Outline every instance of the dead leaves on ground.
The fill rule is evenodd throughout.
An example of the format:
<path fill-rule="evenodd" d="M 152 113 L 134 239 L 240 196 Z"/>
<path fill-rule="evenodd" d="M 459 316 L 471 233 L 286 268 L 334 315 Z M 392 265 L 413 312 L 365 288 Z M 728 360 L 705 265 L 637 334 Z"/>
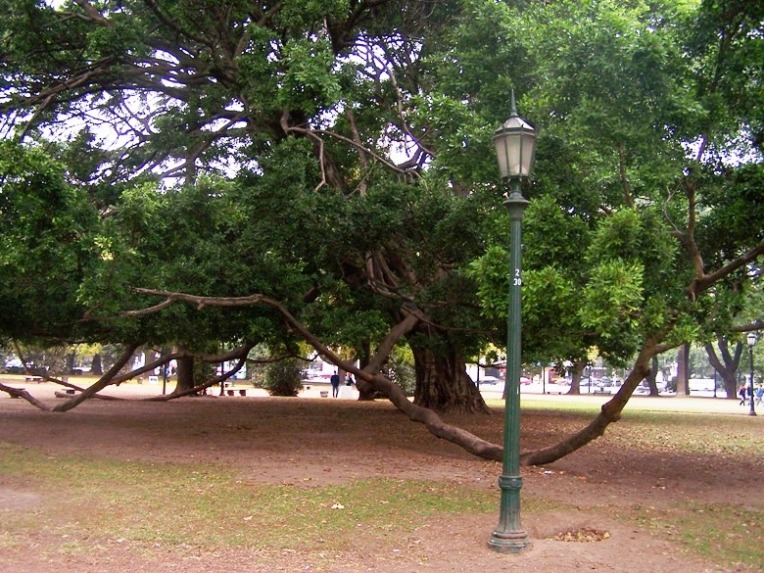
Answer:
<path fill-rule="evenodd" d="M 571 542 L 592 542 L 605 540 L 610 538 L 610 533 L 607 531 L 584 527 L 574 530 L 570 530 L 561 532 L 554 536 L 554 539 L 558 541 Z"/>

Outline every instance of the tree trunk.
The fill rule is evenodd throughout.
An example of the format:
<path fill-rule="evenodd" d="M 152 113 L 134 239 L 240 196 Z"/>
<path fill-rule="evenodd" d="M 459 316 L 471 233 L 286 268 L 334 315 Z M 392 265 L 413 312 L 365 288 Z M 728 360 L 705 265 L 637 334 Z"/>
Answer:
<path fill-rule="evenodd" d="M 659 368 L 658 358 L 657 354 L 651 358 L 651 366 L 650 371 L 646 378 L 649 388 L 649 396 L 659 396 L 659 392 L 656 381 Z"/>
<path fill-rule="evenodd" d="M 193 356 L 183 356 L 177 359 L 177 384 L 174 393 L 186 392 L 194 388 L 194 360 Z"/>
<path fill-rule="evenodd" d="M 76 356 L 74 352 L 71 352 L 66 355 L 66 366 L 65 370 L 67 374 L 72 374 L 75 368 L 75 360 Z"/>
<path fill-rule="evenodd" d="M 91 374 L 102 375 L 103 373 L 102 355 L 99 353 L 95 353 L 92 360 L 91 367 Z"/>
<path fill-rule="evenodd" d="M 464 357 L 459 355 L 451 348 L 445 352 L 436 354 L 428 349 L 413 349 L 415 361 L 416 383 L 414 399 L 415 404 L 438 412 L 459 413 L 490 413 L 490 409 L 486 405 L 477 387 L 466 373 L 466 363 Z"/>
<path fill-rule="evenodd" d="M 689 383 L 688 385 L 689 374 L 688 370 L 689 366 L 689 343 L 685 343 L 680 346 L 677 355 L 677 362 L 678 364 L 676 380 L 676 395 L 689 395 Z"/>
<path fill-rule="evenodd" d="M 370 385 L 361 384 L 355 383 L 359 394 L 358 401 L 371 401 L 380 396 L 379 392 Z M 369 365 L 371 354 L 371 343 L 367 339 L 363 344 L 362 348 L 360 352 L 359 359 L 361 369 L 365 369 Z"/>
<path fill-rule="evenodd" d="M 733 400 L 738 399 L 737 392 L 737 380 L 736 378 L 743 346 L 740 342 L 736 343 L 734 353 L 730 353 L 727 338 L 720 336 L 717 338 L 721 359 L 717 354 L 711 344 L 705 344 L 705 348 L 711 364 L 721 377 L 727 395 L 727 399 Z"/>
<path fill-rule="evenodd" d="M 584 358 L 575 361 L 573 364 L 573 368 L 571 374 L 571 385 L 567 394 L 580 395 L 580 382 L 585 371 L 588 359 Z"/>

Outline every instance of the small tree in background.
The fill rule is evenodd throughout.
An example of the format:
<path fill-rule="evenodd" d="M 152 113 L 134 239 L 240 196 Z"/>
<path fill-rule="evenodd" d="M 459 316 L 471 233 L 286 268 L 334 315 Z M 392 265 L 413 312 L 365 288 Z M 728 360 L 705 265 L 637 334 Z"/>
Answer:
<path fill-rule="evenodd" d="M 266 373 L 264 387 L 271 396 L 297 396 L 302 387 L 300 372 L 300 366 L 296 359 L 288 359 L 283 361 L 275 362 L 268 366 Z"/>

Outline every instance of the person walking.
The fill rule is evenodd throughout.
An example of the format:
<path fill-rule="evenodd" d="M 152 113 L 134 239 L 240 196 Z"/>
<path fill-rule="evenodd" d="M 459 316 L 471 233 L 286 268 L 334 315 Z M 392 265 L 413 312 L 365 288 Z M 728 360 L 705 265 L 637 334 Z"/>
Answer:
<path fill-rule="evenodd" d="M 738 395 L 740 399 L 739 405 L 745 405 L 746 403 L 746 387 L 745 385 L 741 385 L 738 392 Z"/>
<path fill-rule="evenodd" d="M 335 371 L 330 378 L 330 382 L 332 387 L 332 397 L 336 399 L 339 395 L 340 377 L 337 371 Z"/>

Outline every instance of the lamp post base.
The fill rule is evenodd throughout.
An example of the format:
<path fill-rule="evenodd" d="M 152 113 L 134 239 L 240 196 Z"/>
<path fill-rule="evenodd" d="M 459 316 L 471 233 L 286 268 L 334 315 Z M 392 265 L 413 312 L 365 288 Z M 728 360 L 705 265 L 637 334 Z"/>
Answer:
<path fill-rule="evenodd" d="M 500 553 L 519 553 L 530 548 L 532 544 L 528 537 L 526 532 L 521 530 L 513 532 L 504 532 L 494 531 L 492 536 L 488 542 L 488 547 L 493 550 Z"/>
<path fill-rule="evenodd" d="M 531 542 L 528 537 L 520 522 L 520 491 L 522 487 L 522 477 L 518 475 L 503 475 L 498 478 L 501 491 L 501 502 L 499 522 L 488 542 L 489 548 L 501 553 L 519 553 L 531 546 Z"/>

